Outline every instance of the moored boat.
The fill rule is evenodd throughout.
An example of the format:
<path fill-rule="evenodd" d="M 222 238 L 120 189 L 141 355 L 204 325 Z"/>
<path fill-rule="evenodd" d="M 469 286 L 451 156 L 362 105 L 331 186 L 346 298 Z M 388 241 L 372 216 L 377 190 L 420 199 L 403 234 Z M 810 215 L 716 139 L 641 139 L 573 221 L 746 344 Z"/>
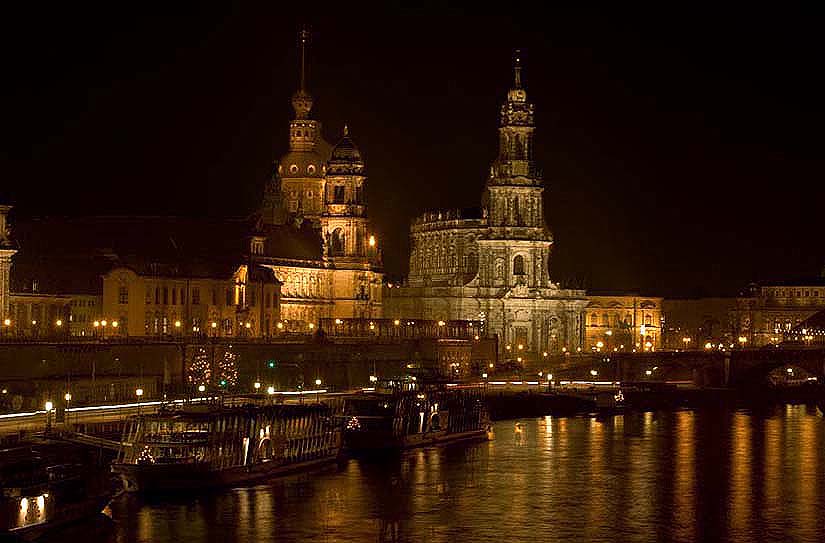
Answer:
<path fill-rule="evenodd" d="M 406 381 L 391 381 L 379 384 L 373 389 L 350 395 L 345 401 L 345 448 L 349 453 L 358 454 L 379 450 L 395 449 L 399 450 L 417 447 L 439 445 L 470 440 L 485 440 L 489 438 L 490 425 L 484 401 L 483 385 L 466 385 L 430 382 L 426 384 L 410 380 Z"/>
<path fill-rule="evenodd" d="M 324 402 L 299 404 L 251 405 L 235 406 L 191 405 L 175 410 L 162 410 L 155 414 L 131 417 L 124 431 L 122 452 L 111 470 L 120 476 L 127 491 L 153 492 L 246 484 L 261 479 L 307 469 L 337 460 L 341 446 L 341 430 L 333 416 L 333 408 Z"/>
<path fill-rule="evenodd" d="M 115 488 L 109 469 L 107 457 L 103 451 L 73 444 L 44 439 L 0 451 L 0 534 L 12 534 L 19 539 L 32 540 L 68 524 L 92 518 L 99 514 L 113 497 Z"/>

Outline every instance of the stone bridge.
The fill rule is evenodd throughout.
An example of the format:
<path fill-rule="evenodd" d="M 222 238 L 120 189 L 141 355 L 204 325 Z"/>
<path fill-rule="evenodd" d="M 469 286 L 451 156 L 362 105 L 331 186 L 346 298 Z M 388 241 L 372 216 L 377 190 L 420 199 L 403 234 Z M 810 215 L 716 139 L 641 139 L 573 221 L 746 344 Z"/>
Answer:
<path fill-rule="evenodd" d="M 622 353 L 571 355 L 549 359 L 545 370 L 553 373 L 556 379 L 612 381 L 689 381 L 698 386 L 718 386 L 741 387 L 763 383 L 770 372 L 778 368 L 802 368 L 821 383 L 825 383 L 825 348 L 795 348 L 772 348 L 738 350 L 721 352 L 717 351 L 661 351 L 645 353 Z"/>

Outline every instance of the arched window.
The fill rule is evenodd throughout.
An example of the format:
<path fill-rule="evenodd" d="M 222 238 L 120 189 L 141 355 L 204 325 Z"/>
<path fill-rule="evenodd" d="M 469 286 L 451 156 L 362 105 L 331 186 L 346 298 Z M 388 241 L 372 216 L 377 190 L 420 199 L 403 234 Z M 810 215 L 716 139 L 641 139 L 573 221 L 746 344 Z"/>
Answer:
<path fill-rule="evenodd" d="M 333 256 L 344 255 L 344 236 L 343 232 L 341 228 L 336 228 L 333 232 L 331 236 L 331 244 L 330 251 Z"/>
<path fill-rule="evenodd" d="M 524 258 L 521 254 L 514 257 L 513 264 L 513 275 L 525 275 L 524 264 Z"/>

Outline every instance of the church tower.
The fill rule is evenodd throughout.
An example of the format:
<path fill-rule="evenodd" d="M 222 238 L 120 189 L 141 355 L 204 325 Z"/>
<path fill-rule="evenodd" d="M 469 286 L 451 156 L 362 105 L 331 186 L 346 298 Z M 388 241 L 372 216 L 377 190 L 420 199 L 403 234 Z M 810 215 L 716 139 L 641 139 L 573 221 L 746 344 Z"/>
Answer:
<path fill-rule="evenodd" d="M 552 237 L 545 223 L 543 209 L 543 180 L 533 157 L 534 119 L 534 105 L 527 100 L 527 94 L 522 84 L 522 70 L 520 54 L 517 50 L 514 60 L 514 82 L 500 111 L 499 120 L 499 153 L 491 167 L 483 198 L 483 206 L 490 229 L 487 239 L 478 241 L 480 256 L 496 262 L 495 267 L 488 267 L 489 278 L 481 277 L 482 282 L 534 288 L 551 287 L 548 268 Z"/>
<path fill-rule="evenodd" d="M 317 225 L 324 206 L 324 168 L 330 154 L 330 147 L 321 134 L 321 123 L 311 118 L 313 99 L 307 90 L 306 72 L 309 36 L 308 30 L 302 30 L 299 34 L 300 60 L 299 79 L 299 88 L 292 97 L 291 102 L 295 114 L 289 128 L 289 152 L 278 161 L 274 168 L 272 183 L 267 187 L 263 212 L 264 221 L 270 223 L 282 223 L 289 216 L 307 218 Z"/>
<path fill-rule="evenodd" d="M 380 256 L 374 236 L 370 234 L 364 192 L 366 178 L 364 162 L 345 125 L 342 137 L 333 149 L 326 167 L 326 187 L 324 199 L 324 212 L 320 219 L 324 241 L 326 260 L 335 271 L 333 287 L 336 299 L 335 316 L 345 318 L 361 318 L 374 317 L 380 314 L 380 293 L 382 280 Z"/>
<path fill-rule="evenodd" d="M 366 204 L 364 197 L 365 175 L 364 163 L 358 149 L 349 135 L 345 125 L 343 136 L 333 149 L 326 167 L 326 183 L 324 201 L 324 211 L 321 221 L 327 255 L 337 267 L 368 266 L 371 259 L 369 237 L 367 229 Z"/>

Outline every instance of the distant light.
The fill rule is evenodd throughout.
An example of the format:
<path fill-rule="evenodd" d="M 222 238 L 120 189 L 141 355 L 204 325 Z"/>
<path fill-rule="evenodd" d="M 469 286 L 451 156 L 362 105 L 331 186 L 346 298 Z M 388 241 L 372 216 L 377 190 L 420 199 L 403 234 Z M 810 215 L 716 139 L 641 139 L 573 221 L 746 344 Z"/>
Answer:
<path fill-rule="evenodd" d="M 36 325 L 37 323 L 37 321 L 36 320 L 32 320 L 32 325 Z"/>
<path fill-rule="evenodd" d="M 713 345 L 711 342 L 707 342 L 704 347 L 706 348 L 704 349 L 710 349 L 714 346 Z"/>
<path fill-rule="evenodd" d="M 602 348 L 604 347 L 604 343 L 602 341 L 598 341 L 596 344 L 597 349 L 598 348 Z"/>
<path fill-rule="evenodd" d="M 256 381 L 254 384 L 254 387 L 256 390 L 261 388 L 261 383 Z"/>
<path fill-rule="evenodd" d="M 320 386 L 322 382 L 322 381 L 320 378 L 315 380 L 315 384 L 316 386 Z"/>
<path fill-rule="evenodd" d="M 546 351 L 543 352 L 543 357 L 547 357 L 548 356 L 548 352 Z"/>
<path fill-rule="evenodd" d="M 277 326 L 278 329 L 283 329 L 283 324 L 282 322 L 278 322 L 276 326 Z"/>
<path fill-rule="evenodd" d="M 198 386 L 198 391 L 200 392 L 204 392 L 206 389 L 205 385 L 202 384 Z"/>
<path fill-rule="evenodd" d="M 69 402 L 72 398 L 72 397 L 71 393 L 67 392 L 64 396 L 65 401 Z"/>
<path fill-rule="evenodd" d="M 213 329 L 217 327 L 217 323 L 213 321 L 210 325 Z"/>
<path fill-rule="evenodd" d="M 523 344 L 518 344 L 518 348 L 519 350 L 523 350 L 524 346 Z"/>
<path fill-rule="evenodd" d="M 370 375 L 369 377 L 369 381 L 373 383 L 378 381 L 377 376 L 373 375 Z"/>
<path fill-rule="evenodd" d="M 394 325 L 397 326 L 401 325 L 400 324 L 400 320 L 399 319 L 395 319 L 394 321 Z"/>
<path fill-rule="evenodd" d="M 46 401 L 45 404 L 45 410 L 47 413 L 53 410 L 54 405 L 52 401 Z"/>
<path fill-rule="evenodd" d="M 309 322 L 308 327 L 310 330 L 314 329 L 315 326 L 314 323 L 310 323 Z"/>
<path fill-rule="evenodd" d="M 438 326 L 442 326 L 442 327 L 446 325 L 445 321 L 441 320 L 438 321 Z"/>
<path fill-rule="evenodd" d="M 598 375 L 598 371 L 594 369 L 589 371 L 592 376 L 596 376 Z"/>
<path fill-rule="evenodd" d="M 10 326 L 11 324 L 11 320 L 7 318 L 4 321 L 4 325 L 6 326 Z"/>
<path fill-rule="evenodd" d="M 370 235 L 369 240 L 369 245 L 370 247 L 374 247 L 376 244 L 376 239 L 374 235 Z"/>
<path fill-rule="evenodd" d="M 786 371 L 788 374 L 792 374 L 793 373 L 793 369 L 791 368 L 787 368 Z"/>
<path fill-rule="evenodd" d="M 251 328 L 251 324 L 250 322 L 246 322 L 245 325 L 246 328 L 249 329 Z"/>
<path fill-rule="evenodd" d="M 113 321 L 112 323 L 112 327 L 117 328 L 119 326 L 119 322 L 117 321 Z"/>
<path fill-rule="evenodd" d="M 474 340 L 478 340 L 481 338 L 477 335 L 475 335 L 474 338 Z"/>
<path fill-rule="evenodd" d="M 267 393 L 270 395 L 274 394 L 275 393 L 275 389 L 273 386 L 269 386 L 267 389 Z"/>
<path fill-rule="evenodd" d="M 488 375 L 485 371 L 483 374 L 482 372 L 482 377 L 483 379 L 487 379 Z"/>
<path fill-rule="evenodd" d="M 93 326 L 95 327 L 99 327 L 100 326 L 100 322 L 96 320 L 96 321 L 93 322 Z"/>
<path fill-rule="evenodd" d="M 181 322 L 180 320 L 176 320 L 174 323 L 174 325 L 176 328 L 180 328 L 181 326 Z"/>
<path fill-rule="evenodd" d="M 646 369 L 645 374 L 648 376 L 652 375 L 652 371 L 651 370 L 647 370 Z"/>
<path fill-rule="evenodd" d="M 56 324 L 56 326 L 61 327 L 63 323 L 61 319 L 57 319 Z"/>
<path fill-rule="evenodd" d="M 138 397 L 139 397 L 143 396 L 144 392 L 145 391 L 141 388 L 137 388 L 135 392 Z"/>
<path fill-rule="evenodd" d="M 343 321 L 339 318 L 336 318 L 335 320 L 335 324 L 338 325 L 342 324 Z"/>
<path fill-rule="evenodd" d="M 101 326 L 105 327 L 108 324 L 106 320 L 104 319 L 105 320 L 101 320 Z"/>

